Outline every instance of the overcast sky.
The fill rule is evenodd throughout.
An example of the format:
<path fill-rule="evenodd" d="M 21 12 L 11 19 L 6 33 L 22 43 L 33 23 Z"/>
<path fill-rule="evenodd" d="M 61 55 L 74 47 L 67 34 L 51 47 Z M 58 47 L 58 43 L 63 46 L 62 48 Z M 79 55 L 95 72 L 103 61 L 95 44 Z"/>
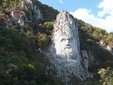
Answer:
<path fill-rule="evenodd" d="M 106 30 L 108 32 L 113 32 L 113 0 L 38 0 L 40 1 L 44 4 L 46 4 L 53 7 L 55 9 L 60 10 L 58 11 L 63 10 L 65 10 L 71 13 L 74 17 L 82 20 L 93 25 L 94 26 L 96 26 Z"/>

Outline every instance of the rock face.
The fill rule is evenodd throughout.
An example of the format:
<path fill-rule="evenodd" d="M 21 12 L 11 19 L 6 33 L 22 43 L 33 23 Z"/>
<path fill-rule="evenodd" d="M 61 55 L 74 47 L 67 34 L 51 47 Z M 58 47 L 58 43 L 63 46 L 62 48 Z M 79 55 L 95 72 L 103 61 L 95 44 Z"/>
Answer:
<path fill-rule="evenodd" d="M 82 80 L 84 80 L 90 76 L 90 73 L 88 71 L 88 62 L 87 60 L 83 60 L 80 54 L 80 45 L 78 31 L 77 22 L 69 13 L 65 11 L 61 11 L 57 16 L 56 21 L 54 25 L 53 35 L 51 47 L 50 45 L 50 51 L 52 55 L 51 54 L 50 60 L 53 64 L 55 67 L 56 71 L 58 75 L 58 78 L 67 85 L 72 85 L 72 83 L 71 79 L 74 75 L 75 76 L 79 79 Z M 84 65 L 86 66 L 83 66 L 81 62 L 83 61 L 85 62 Z"/>
<path fill-rule="evenodd" d="M 95 61 L 94 57 L 90 51 L 85 50 L 81 50 L 82 63 L 83 68 L 87 71 L 90 69 L 88 68 L 94 67 L 94 61 Z M 94 77 L 91 75 L 89 75 L 89 77 Z M 92 68 L 92 70 L 93 70 L 93 69 Z"/>
<path fill-rule="evenodd" d="M 25 19 L 24 21 L 25 17 L 25 13 L 18 8 L 16 7 L 11 13 L 13 23 L 14 21 L 15 23 L 15 24 L 20 26 L 21 27 L 20 30 L 23 34 L 24 32 L 22 27 L 23 27 L 25 23 Z"/>
<path fill-rule="evenodd" d="M 25 32 L 24 27 L 27 23 L 32 22 L 43 20 L 44 20 L 43 17 L 43 16 L 39 8 L 35 2 L 33 4 L 33 0 L 26 0 L 21 2 L 21 7 L 15 7 L 11 12 L 11 19 L 13 23 L 17 26 L 22 34 L 26 33 Z M 33 29 L 31 29 L 31 35 L 33 35 Z M 31 28 L 33 28 L 32 26 Z"/>
<path fill-rule="evenodd" d="M 108 49 L 113 56 L 113 47 L 109 46 L 107 46 L 107 51 Z"/>
<path fill-rule="evenodd" d="M 30 6 L 31 10 L 34 12 L 34 16 L 36 20 L 40 20 L 38 19 L 43 20 L 43 17 L 40 11 L 40 9 L 36 6 L 37 5 L 33 3 L 33 0 L 26 0 L 26 1 Z M 22 6 L 22 8 L 23 8 L 23 7 Z"/>

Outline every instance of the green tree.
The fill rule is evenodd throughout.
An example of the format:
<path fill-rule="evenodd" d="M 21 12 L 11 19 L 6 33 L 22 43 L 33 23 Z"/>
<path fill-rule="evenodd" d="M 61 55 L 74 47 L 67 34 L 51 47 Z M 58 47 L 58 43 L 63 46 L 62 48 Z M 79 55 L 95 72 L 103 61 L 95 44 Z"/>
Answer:
<path fill-rule="evenodd" d="M 100 83 L 103 85 L 113 85 L 113 70 L 110 69 L 110 67 L 106 68 L 108 69 L 103 68 L 99 69 L 98 74 L 100 74 L 100 79 L 101 77 Z"/>

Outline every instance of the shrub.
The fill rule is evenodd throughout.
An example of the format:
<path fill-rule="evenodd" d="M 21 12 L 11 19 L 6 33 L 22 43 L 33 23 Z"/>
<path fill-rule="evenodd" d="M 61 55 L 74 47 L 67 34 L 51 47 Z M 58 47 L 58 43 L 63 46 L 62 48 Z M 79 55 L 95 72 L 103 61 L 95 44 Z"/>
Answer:
<path fill-rule="evenodd" d="M 99 69 L 98 74 L 100 74 L 100 79 L 101 77 L 100 83 L 103 85 L 113 85 L 113 70 L 110 69 L 110 67 L 106 68 L 108 69 L 103 68 Z"/>

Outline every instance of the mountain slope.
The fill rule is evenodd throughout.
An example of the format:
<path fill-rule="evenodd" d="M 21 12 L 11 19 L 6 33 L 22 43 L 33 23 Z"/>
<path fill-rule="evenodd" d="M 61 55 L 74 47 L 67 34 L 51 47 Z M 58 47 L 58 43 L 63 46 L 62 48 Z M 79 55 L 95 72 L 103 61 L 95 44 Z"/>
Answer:
<path fill-rule="evenodd" d="M 36 0 L 1 0 L 0 5 L 0 81 L 1 79 L 0 84 L 9 85 L 39 85 L 37 84 L 44 85 L 58 85 L 59 83 L 56 78 L 56 74 L 53 70 L 49 71 L 51 72 L 49 76 L 45 75 L 46 66 L 50 64 L 49 60 L 45 57 L 47 56 L 42 52 L 48 49 L 46 48 L 50 45 L 51 41 L 53 27 L 54 21 L 58 12 L 58 11 L 46 5 L 42 4 L 38 1 Z M 80 40 L 80 49 L 86 51 L 90 56 L 90 54 L 94 56 L 93 63 L 91 62 L 89 69 L 90 72 L 93 72 L 97 74 L 98 69 L 104 67 L 109 67 L 113 68 L 113 64 L 112 59 L 113 61 L 113 54 L 112 56 L 113 50 L 113 33 L 107 33 L 106 31 L 99 28 L 93 26 L 80 20 L 76 20 L 78 21 L 79 34 Z M 88 85 L 94 85 L 94 81 L 87 81 L 86 84 L 89 82 L 93 83 Z M 98 82 L 99 78 L 100 77 L 95 77 L 95 82 Z M 22 1 L 23 1 L 24 4 L 22 4 Z M 82 84 L 83 85 L 83 81 Z"/>

